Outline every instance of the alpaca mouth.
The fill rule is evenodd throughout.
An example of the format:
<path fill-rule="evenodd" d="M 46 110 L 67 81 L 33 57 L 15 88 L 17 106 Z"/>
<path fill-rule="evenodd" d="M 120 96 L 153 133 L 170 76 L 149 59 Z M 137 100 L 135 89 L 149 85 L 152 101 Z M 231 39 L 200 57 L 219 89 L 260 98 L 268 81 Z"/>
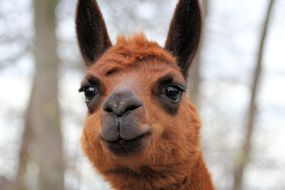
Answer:
<path fill-rule="evenodd" d="M 135 138 L 128 140 L 126 140 L 120 137 L 116 140 L 115 141 L 111 141 L 105 140 L 103 137 L 103 141 L 107 146 L 110 151 L 117 156 L 132 156 L 137 154 L 141 152 L 144 148 L 146 143 L 145 142 L 148 138 L 150 136 L 150 132 L 147 132 Z"/>

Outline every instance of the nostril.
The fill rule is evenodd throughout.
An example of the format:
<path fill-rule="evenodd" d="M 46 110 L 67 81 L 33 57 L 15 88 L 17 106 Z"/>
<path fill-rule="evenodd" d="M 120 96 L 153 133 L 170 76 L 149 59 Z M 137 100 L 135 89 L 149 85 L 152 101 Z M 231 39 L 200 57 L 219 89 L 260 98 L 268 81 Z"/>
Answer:
<path fill-rule="evenodd" d="M 125 112 L 130 111 L 132 111 L 142 106 L 140 103 L 136 102 L 134 104 L 130 104 L 126 109 Z"/>
<path fill-rule="evenodd" d="M 110 112 L 110 113 L 114 111 L 109 107 L 105 107 L 103 108 L 106 112 Z"/>

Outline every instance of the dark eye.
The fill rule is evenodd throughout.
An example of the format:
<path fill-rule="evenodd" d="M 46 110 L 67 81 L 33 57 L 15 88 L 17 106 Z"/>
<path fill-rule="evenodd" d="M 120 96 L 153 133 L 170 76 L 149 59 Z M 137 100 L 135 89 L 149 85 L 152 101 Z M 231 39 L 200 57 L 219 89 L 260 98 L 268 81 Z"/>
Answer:
<path fill-rule="evenodd" d="M 176 102 L 175 103 L 180 101 L 182 92 L 183 92 L 183 89 L 180 87 L 176 85 L 172 85 L 174 86 L 168 86 L 165 90 L 165 92 L 164 92 L 168 99 L 169 98 L 172 102 Z"/>
<path fill-rule="evenodd" d="M 85 98 L 85 101 L 88 103 L 89 102 L 94 98 L 97 93 L 97 89 L 95 87 L 91 86 L 87 87 L 84 89 Z"/>

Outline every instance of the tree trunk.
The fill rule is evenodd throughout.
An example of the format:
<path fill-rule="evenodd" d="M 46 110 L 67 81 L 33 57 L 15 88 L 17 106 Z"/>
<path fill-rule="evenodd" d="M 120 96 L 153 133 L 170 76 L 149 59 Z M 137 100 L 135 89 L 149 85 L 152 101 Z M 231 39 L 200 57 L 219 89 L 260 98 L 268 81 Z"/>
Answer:
<path fill-rule="evenodd" d="M 32 137 L 32 131 L 30 123 L 30 117 L 29 115 L 31 107 L 29 104 L 27 111 L 26 121 L 25 124 L 22 139 L 19 156 L 19 162 L 16 180 L 20 190 L 24 190 L 27 189 L 26 186 L 26 180 L 27 169 L 29 158 L 29 148 L 31 143 Z M 32 95 L 31 98 L 32 100 Z"/>
<path fill-rule="evenodd" d="M 26 170 L 28 158 L 34 162 L 38 167 L 39 171 L 38 180 L 38 189 L 45 190 L 64 190 L 64 168 L 63 147 L 60 123 L 60 118 L 58 98 L 58 76 L 59 58 L 57 52 L 56 21 L 55 10 L 58 0 L 34 0 L 34 18 L 35 34 L 34 45 L 35 67 L 35 74 L 33 82 L 33 86 L 29 106 L 27 113 L 26 123 L 20 155 L 20 162 L 18 172 L 18 179 L 22 185 L 25 180 L 23 180 Z"/>
<path fill-rule="evenodd" d="M 257 93 L 259 92 L 260 80 L 262 72 L 262 66 L 264 51 L 265 44 L 268 32 L 269 24 L 272 10 L 275 0 L 270 0 L 267 10 L 263 27 L 263 29 L 259 43 L 259 48 L 258 55 L 255 68 L 254 71 L 251 89 L 251 95 L 247 116 L 246 132 L 243 144 L 241 148 L 241 151 L 238 162 L 236 165 L 234 173 L 234 180 L 233 189 L 235 190 L 239 190 L 243 189 L 243 178 L 245 171 L 246 167 L 248 164 L 250 160 L 250 156 L 252 149 L 252 139 L 255 129 L 255 122 L 257 109 L 257 105 L 256 101 L 257 97 Z"/>

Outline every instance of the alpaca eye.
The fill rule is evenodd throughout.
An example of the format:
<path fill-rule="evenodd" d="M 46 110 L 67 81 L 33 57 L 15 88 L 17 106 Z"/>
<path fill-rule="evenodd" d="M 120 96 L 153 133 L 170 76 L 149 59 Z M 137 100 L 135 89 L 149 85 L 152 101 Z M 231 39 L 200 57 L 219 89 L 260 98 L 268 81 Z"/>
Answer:
<path fill-rule="evenodd" d="M 181 87 L 177 86 L 168 86 L 165 90 L 165 94 L 171 101 L 176 103 L 180 101 L 182 92 L 184 90 Z"/>
<path fill-rule="evenodd" d="M 87 87 L 84 89 L 85 98 L 87 103 L 91 101 L 95 96 L 97 93 L 97 89 L 95 87 L 91 86 Z"/>

